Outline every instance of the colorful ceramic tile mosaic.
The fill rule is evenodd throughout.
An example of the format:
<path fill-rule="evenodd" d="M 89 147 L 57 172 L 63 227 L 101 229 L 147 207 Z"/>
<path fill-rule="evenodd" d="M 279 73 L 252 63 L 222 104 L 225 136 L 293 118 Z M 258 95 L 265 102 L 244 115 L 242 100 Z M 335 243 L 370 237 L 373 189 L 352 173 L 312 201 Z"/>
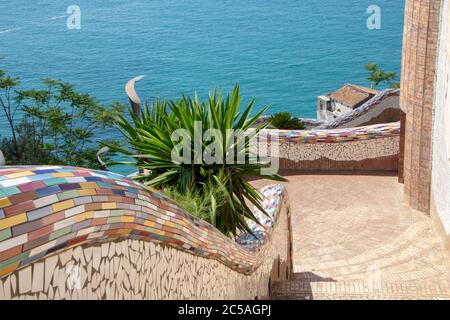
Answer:
<path fill-rule="evenodd" d="M 80 244 L 109 241 L 116 239 L 127 238 L 146 240 L 171 246 L 196 255 L 217 260 L 237 271 L 250 274 L 258 265 L 252 250 L 248 250 L 248 240 L 245 247 L 227 238 L 211 225 L 184 212 L 171 200 L 126 177 L 108 172 L 71 167 L 47 166 L 19 166 L 15 167 L 0 167 L 0 277 L 54 252 Z M 286 195 L 283 186 L 276 186 L 262 190 L 267 198 L 264 203 L 271 215 L 270 219 L 262 221 L 268 231 L 276 220 L 277 213 Z M 261 236 L 257 243 L 264 242 L 264 234 L 256 230 Z"/>
<path fill-rule="evenodd" d="M 302 143 L 335 143 L 368 140 L 396 136 L 400 136 L 400 125 L 399 121 L 394 123 L 382 124 L 367 126 L 352 128 L 338 129 L 304 130 L 278 130 L 279 137 L 280 141 Z M 274 135 L 272 130 L 266 130 L 263 132 L 270 137 Z"/>
<path fill-rule="evenodd" d="M 255 222 L 247 219 L 250 230 L 251 229 L 254 234 L 244 233 L 238 236 L 237 242 L 244 246 L 253 248 L 258 245 L 264 242 L 264 240 L 271 232 L 274 223 L 278 217 L 280 203 L 282 202 L 284 196 L 284 188 L 280 185 L 273 185 L 262 188 L 261 192 L 263 199 L 262 205 L 265 209 L 265 214 L 256 208 L 253 210 L 254 215 L 261 224 Z"/>

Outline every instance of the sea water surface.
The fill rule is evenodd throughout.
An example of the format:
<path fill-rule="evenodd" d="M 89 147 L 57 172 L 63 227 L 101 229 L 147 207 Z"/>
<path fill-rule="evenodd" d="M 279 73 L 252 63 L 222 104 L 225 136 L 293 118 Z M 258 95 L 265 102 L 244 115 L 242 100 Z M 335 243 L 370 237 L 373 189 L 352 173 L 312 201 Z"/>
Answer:
<path fill-rule="evenodd" d="M 0 62 L 0 67 L 22 78 L 24 85 L 32 87 L 42 77 L 58 78 L 75 83 L 79 88 L 92 94 L 106 104 L 115 100 L 127 101 L 122 87 L 128 79 L 144 73 L 148 77 L 136 86 L 143 99 L 151 99 L 158 95 L 171 98 L 196 91 L 203 95 L 215 86 L 228 90 L 236 83 L 240 83 L 244 97 L 257 97 L 258 105 L 271 105 L 270 112 L 289 111 L 298 116 L 315 117 L 316 96 L 336 89 L 347 82 L 369 86 L 364 66 L 370 60 L 389 70 L 400 72 L 404 1 L 400 0 L 195 0 L 71 0 L 0 1 L 0 55 L 4 57 Z M 67 6 L 77 4 L 81 10 L 81 30 L 69 30 L 66 26 Z M 381 10 L 381 30 L 369 30 L 366 26 L 368 5 L 378 5 Z"/>
<path fill-rule="evenodd" d="M 364 66 L 369 62 L 376 62 L 384 69 L 400 73 L 404 0 L 172 0 L 65 0 L 3 1 L 0 6 L 0 68 L 20 77 L 24 88 L 35 88 L 41 78 L 57 78 L 76 84 L 79 89 L 95 96 L 103 103 L 108 104 L 114 101 L 128 102 L 123 88 L 127 80 L 138 75 L 148 76 L 135 86 L 144 101 L 159 96 L 176 99 L 183 93 L 204 96 L 214 87 L 230 90 L 236 83 L 240 84 L 244 102 L 256 96 L 258 107 L 270 105 L 269 113 L 288 111 L 297 116 L 316 117 L 316 96 L 335 90 L 347 82 L 369 86 Z M 67 29 L 67 7 L 75 4 L 81 9 L 81 29 Z M 368 10 L 369 5 L 377 5 L 381 10 L 381 30 L 367 29 Z M 105 136 L 114 137 L 117 133 L 112 129 L 104 131 Z M 0 134 L 8 134 L 6 126 L 0 125 Z"/>

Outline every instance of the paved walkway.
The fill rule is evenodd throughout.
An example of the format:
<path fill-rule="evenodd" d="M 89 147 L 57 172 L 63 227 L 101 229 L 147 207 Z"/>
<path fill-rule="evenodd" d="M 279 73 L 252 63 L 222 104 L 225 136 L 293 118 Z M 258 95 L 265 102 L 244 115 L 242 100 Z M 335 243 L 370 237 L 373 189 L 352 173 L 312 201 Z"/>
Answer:
<path fill-rule="evenodd" d="M 450 258 L 441 245 L 441 241 L 435 232 L 428 217 L 411 209 L 403 203 L 402 185 L 398 184 L 395 176 L 320 174 L 322 175 L 296 175 L 286 176 L 290 181 L 286 183 L 291 204 L 294 250 L 294 276 L 292 281 L 274 284 L 274 298 L 288 299 L 450 299 Z M 256 185 L 263 185 L 268 181 L 256 181 Z"/>

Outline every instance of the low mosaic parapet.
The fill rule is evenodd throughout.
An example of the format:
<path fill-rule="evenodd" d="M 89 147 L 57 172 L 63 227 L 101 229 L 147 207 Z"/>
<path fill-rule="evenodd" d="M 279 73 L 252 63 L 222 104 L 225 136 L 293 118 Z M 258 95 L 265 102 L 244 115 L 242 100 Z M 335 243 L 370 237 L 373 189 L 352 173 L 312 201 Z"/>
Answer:
<path fill-rule="evenodd" d="M 131 239 L 147 241 L 165 245 L 197 256 L 215 260 L 238 273 L 249 274 L 257 269 L 264 257 L 255 250 L 265 244 L 283 203 L 286 205 L 287 197 L 285 189 L 281 185 L 268 187 L 262 190 L 265 209 L 271 214 L 271 219 L 264 221 L 264 232 L 254 229 L 255 233 L 260 234 L 259 239 L 253 239 L 254 246 L 249 246 L 247 241 L 244 246 L 226 237 L 211 225 L 186 213 L 178 207 L 176 203 L 156 191 L 150 190 L 142 185 L 126 177 L 109 172 L 70 167 L 48 166 L 19 166 L 15 167 L 0 167 L 0 278 L 53 254 L 75 246 Z"/>

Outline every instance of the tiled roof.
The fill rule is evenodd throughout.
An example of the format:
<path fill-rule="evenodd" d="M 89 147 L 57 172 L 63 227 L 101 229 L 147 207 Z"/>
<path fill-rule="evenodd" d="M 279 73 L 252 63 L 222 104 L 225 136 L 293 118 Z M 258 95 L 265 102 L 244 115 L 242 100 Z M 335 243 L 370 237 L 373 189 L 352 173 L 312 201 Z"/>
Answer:
<path fill-rule="evenodd" d="M 342 88 L 331 94 L 331 98 L 351 107 L 353 107 L 367 99 L 372 95 L 378 94 L 378 91 L 372 89 L 359 86 L 351 84 L 345 84 Z"/>

